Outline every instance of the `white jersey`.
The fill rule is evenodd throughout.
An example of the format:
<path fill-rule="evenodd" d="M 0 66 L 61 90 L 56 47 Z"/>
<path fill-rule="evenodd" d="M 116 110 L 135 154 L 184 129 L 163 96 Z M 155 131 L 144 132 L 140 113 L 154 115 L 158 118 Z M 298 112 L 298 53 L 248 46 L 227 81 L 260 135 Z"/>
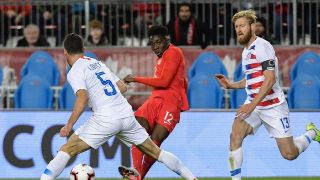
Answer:
<path fill-rule="evenodd" d="M 99 61 L 95 59 L 87 57 L 82 57 L 75 62 L 71 68 L 67 75 L 67 79 L 73 90 L 76 95 L 77 90 L 83 89 L 87 91 L 89 98 L 89 105 L 96 114 L 113 118 L 123 118 L 128 117 L 133 115 L 132 107 L 122 95 L 116 83 L 120 79 L 115 75 L 106 66 L 106 65 Z"/>
<path fill-rule="evenodd" d="M 257 37 L 255 41 L 251 44 L 249 48 L 244 48 L 242 55 L 242 69 L 245 75 L 246 81 L 246 85 L 247 99 L 245 104 L 250 103 L 253 99 L 258 93 L 264 80 L 264 77 L 261 63 L 267 60 L 274 60 L 275 64 L 275 70 L 276 82 L 270 91 L 264 99 L 258 104 L 257 109 L 265 109 L 279 105 L 286 101 L 284 94 L 279 84 L 278 75 L 278 60 L 275 54 L 275 52 L 271 44 L 267 41 L 259 37 Z"/>

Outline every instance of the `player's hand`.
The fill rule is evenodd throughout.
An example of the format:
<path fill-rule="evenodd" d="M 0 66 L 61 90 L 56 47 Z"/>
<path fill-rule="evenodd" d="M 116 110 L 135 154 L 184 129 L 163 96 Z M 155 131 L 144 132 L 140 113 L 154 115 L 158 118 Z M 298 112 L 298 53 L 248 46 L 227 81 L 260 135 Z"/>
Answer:
<path fill-rule="evenodd" d="M 122 80 L 126 83 L 128 83 L 135 82 L 134 77 L 132 75 L 128 75 Z"/>
<path fill-rule="evenodd" d="M 231 88 L 231 86 L 229 82 L 226 77 L 222 74 L 215 74 L 215 78 L 223 88 L 227 89 Z"/>
<path fill-rule="evenodd" d="M 60 133 L 59 133 L 61 137 L 67 137 L 72 129 L 73 128 L 67 125 L 65 125 L 65 126 L 61 128 Z"/>
<path fill-rule="evenodd" d="M 241 106 L 237 112 L 236 117 L 238 119 L 243 120 L 247 118 L 252 112 L 255 108 L 255 105 L 251 103 L 247 104 L 245 104 Z"/>

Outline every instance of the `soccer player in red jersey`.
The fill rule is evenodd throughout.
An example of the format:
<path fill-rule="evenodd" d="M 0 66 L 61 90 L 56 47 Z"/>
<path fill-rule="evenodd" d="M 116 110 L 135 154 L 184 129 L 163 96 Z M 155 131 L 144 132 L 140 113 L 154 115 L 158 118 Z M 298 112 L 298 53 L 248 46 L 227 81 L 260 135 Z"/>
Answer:
<path fill-rule="evenodd" d="M 165 26 L 153 26 L 148 30 L 149 44 L 153 52 L 158 56 L 155 68 L 154 77 L 136 77 L 128 76 L 124 78 L 125 83 L 138 82 L 153 87 L 152 95 L 147 100 L 135 113 L 136 118 L 141 125 L 145 128 L 150 135 L 152 140 L 160 147 L 161 144 L 174 129 L 180 118 L 180 112 L 189 109 L 186 92 L 187 90 L 187 83 L 185 75 L 185 62 L 183 54 L 181 50 L 173 45 L 169 42 L 168 31 Z M 144 154 L 134 145 L 132 149 L 133 167 L 137 170 L 143 179 L 156 160 Z M 131 169 L 121 166 L 118 171 L 124 176 Z"/>

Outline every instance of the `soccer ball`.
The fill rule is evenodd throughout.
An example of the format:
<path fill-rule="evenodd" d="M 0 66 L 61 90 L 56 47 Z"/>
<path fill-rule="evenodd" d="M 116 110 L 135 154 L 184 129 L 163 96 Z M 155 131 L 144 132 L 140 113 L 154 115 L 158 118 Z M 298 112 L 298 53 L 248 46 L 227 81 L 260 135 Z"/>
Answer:
<path fill-rule="evenodd" d="M 93 168 L 86 164 L 80 164 L 76 165 L 71 171 L 70 174 L 70 180 L 95 180 L 95 174 Z"/>

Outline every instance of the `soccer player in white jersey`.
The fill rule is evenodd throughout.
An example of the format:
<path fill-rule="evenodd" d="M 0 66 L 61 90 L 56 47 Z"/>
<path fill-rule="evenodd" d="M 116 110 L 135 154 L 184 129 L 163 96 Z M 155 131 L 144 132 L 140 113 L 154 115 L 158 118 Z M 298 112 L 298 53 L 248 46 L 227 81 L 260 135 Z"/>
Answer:
<path fill-rule="evenodd" d="M 290 125 L 289 112 L 286 100 L 278 81 L 278 64 L 274 49 L 269 42 L 255 35 L 255 28 L 256 16 L 254 11 L 250 10 L 245 10 L 235 14 L 232 19 L 234 24 L 237 36 L 237 40 L 244 48 L 242 55 L 242 69 L 245 74 L 245 78 L 238 82 L 231 83 L 223 75 L 219 74 L 215 76 L 219 83 L 226 89 L 236 89 L 245 88 L 248 96 L 244 104 L 239 109 L 234 120 L 230 137 L 230 149 L 229 156 L 230 172 L 233 180 L 241 180 L 241 168 L 243 157 L 242 142 L 247 135 L 254 134 L 262 124 L 265 126 L 270 136 L 275 139 L 282 156 L 288 160 L 292 160 L 298 157 L 300 153 L 306 150 L 312 140 L 320 141 L 320 132 L 313 123 L 307 124 L 307 133 L 293 139 Z"/>
<path fill-rule="evenodd" d="M 188 168 L 184 166 L 180 160 L 172 154 L 161 149 L 150 139 L 148 134 L 135 118 L 131 106 L 121 94 L 126 91 L 126 85 L 116 76 L 100 61 L 84 56 L 84 49 L 82 37 L 74 33 L 67 35 L 64 41 L 64 51 L 67 61 L 71 68 L 67 76 L 68 81 L 72 87 L 76 97 L 76 101 L 71 115 L 67 123 L 60 131 L 60 136 L 64 137 L 68 136 L 74 125 L 84 110 L 88 103 L 92 107 L 93 115 L 79 128 L 72 134 L 67 143 L 63 145 L 58 153 L 53 160 L 52 159 L 41 176 L 41 180 L 51 180 L 58 176 L 62 172 L 70 158 L 91 148 L 97 148 L 113 136 L 116 136 L 127 144 L 134 144 L 144 153 L 164 164 L 170 169 L 178 174 L 182 177 L 188 180 L 196 180 L 196 177 L 192 174 Z"/>

